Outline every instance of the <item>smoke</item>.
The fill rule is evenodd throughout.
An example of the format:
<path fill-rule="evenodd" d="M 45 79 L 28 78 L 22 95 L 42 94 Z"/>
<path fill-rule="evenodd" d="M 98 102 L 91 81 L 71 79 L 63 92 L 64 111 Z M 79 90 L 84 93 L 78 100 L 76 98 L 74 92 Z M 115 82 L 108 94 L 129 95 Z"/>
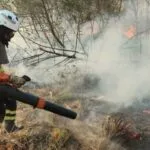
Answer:
<path fill-rule="evenodd" d="M 141 100 L 148 96 L 149 96 L 150 83 L 149 80 L 150 69 L 149 61 L 150 56 L 149 47 L 150 49 L 148 32 L 149 27 L 148 25 L 150 21 L 148 15 L 150 10 L 149 7 L 145 1 L 135 0 L 137 1 L 128 1 L 125 6 L 125 12 L 120 18 L 116 17 L 112 18 L 109 22 L 107 26 L 103 32 L 99 25 L 99 21 L 100 23 L 98 16 L 94 21 L 84 24 L 82 30 L 82 41 L 89 54 L 88 60 L 80 62 L 73 63 L 69 66 L 65 65 L 60 67 L 52 67 L 56 62 L 52 60 L 47 60 L 35 67 L 26 68 L 22 64 L 17 67 L 16 72 L 17 75 L 25 74 L 29 75 L 35 82 L 44 83 L 54 84 L 60 80 L 65 80 L 61 78 L 65 74 L 66 79 L 71 79 L 71 73 L 74 74 L 74 72 L 70 69 L 74 69 L 73 65 L 76 65 L 79 71 L 82 72 L 79 76 L 83 73 L 93 73 L 97 75 L 101 79 L 100 84 L 99 91 L 101 91 L 107 100 L 117 103 L 125 104 L 127 106 L 132 104 L 136 100 Z M 16 48 L 14 48 L 9 52 L 11 59 L 17 52 L 17 56 L 23 54 L 19 51 L 11 52 Z M 19 41 L 18 35 L 14 41 L 14 42 Z M 20 45 L 24 47 L 25 43 L 24 44 L 22 40 Z M 128 38 L 127 32 L 132 31 Z M 65 73 L 62 75 L 59 73 Z"/>
<path fill-rule="evenodd" d="M 149 20 L 147 12 L 149 12 L 149 8 L 144 2 L 136 1 L 134 4 L 131 0 L 131 3 L 126 4 L 130 7 L 122 17 L 117 19 L 113 18 L 109 23 L 105 32 L 100 36 L 92 41 L 92 44 L 89 45 L 90 47 L 88 62 L 88 67 L 94 72 L 101 78 L 101 83 L 100 87 L 104 94 L 107 100 L 117 103 L 123 104 L 126 106 L 132 105 L 131 104 L 136 101 L 140 101 L 149 96 L 150 82 L 149 83 L 150 68 L 149 64 L 150 58 L 149 52 L 150 44 L 149 46 L 148 24 Z M 130 31 L 129 37 L 125 34 Z"/>
<path fill-rule="evenodd" d="M 103 33 L 99 27 L 98 17 L 91 23 L 87 23 L 83 26 L 82 35 L 83 33 L 82 41 L 89 54 L 87 61 L 82 61 L 59 67 L 52 67 L 56 62 L 49 60 L 45 61 L 37 66 L 33 67 L 26 67 L 20 63 L 16 70 L 16 74 L 21 75 L 26 74 L 30 76 L 32 80 L 38 83 L 44 84 L 46 83 L 51 85 L 56 84 L 65 88 L 64 83 L 70 85 L 75 81 L 72 75 L 76 75 L 76 78 L 82 80 L 81 75 L 86 74 L 90 74 L 92 77 L 92 74 L 97 75 L 100 79 L 99 90 L 96 86 L 96 92 L 98 92 L 100 97 L 105 96 L 95 101 L 88 102 L 87 98 L 85 104 L 82 100 L 82 104 L 84 104 L 84 108 L 89 111 L 84 111 L 84 119 L 80 118 L 83 122 L 83 127 L 77 122 L 71 122 L 69 127 L 72 131 L 76 132 L 78 136 L 82 135 L 79 139 L 85 139 L 90 143 L 91 138 L 88 139 L 80 133 L 84 132 L 83 129 L 85 129 L 85 131 L 90 136 L 86 136 L 87 137 L 93 137 L 85 126 L 85 123 L 94 125 L 94 120 L 97 124 L 97 120 L 101 120 L 105 113 L 109 113 L 115 109 L 109 109 L 115 106 L 113 105 L 108 106 L 107 102 L 102 102 L 106 100 L 113 102 L 108 104 L 120 104 L 125 106 L 129 106 L 137 101 L 141 101 L 149 96 L 150 84 L 149 80 L 150 72 L 150 55 L 149 48 L 150 50 L 149 37 L 149 29 L 148 25 L 150 21 L 148 17 L 146 12 L 149 12 L 149 8 L 147 4 L 145 9 L 145 2 L 140 3 L 140 0 L 135 0 L 139 4 L 131 2 L 127 4 L 126 13 L 120 18 L 111 18 Z M 130 35 L 126 34 L 128 31 L 132 31 Z M 13 58 L 14 54 L 12 49 L 11 57 Z M 101 101 L 101 104 L 96 101 Z M 95 89 L 91 91 L 94 93 Z M 69 123 L 65 126 L 68 127 Z"/>

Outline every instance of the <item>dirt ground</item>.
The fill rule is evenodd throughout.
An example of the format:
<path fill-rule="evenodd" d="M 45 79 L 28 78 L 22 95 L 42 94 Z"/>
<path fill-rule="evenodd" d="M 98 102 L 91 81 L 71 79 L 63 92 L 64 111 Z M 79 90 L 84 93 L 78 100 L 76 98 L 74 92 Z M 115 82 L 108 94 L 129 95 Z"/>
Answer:
<path fill-rule="evenodd" d="M 48 99 L 53 99 L 53 102 L 58 103 L 79 113 L 76 120 L 71 120 L 42 110 L 34 109 L 30 106 L 19 103 L 17 114 L 17 123 L 24 124 L 25 128 L 22 132 L 14 135 L 5 135 L 1 134 L 0 146 L 0 150 L 23 150 L 29 146 L 31 150 L 38 149 L 36 150 L 100 150 L 149 150 L 150 146 L 150 103 L 148 99 L 135 103 L 131 106 L 126 108 L 120 107 L 120 109 L 116 109 L 116 104 L 106 101 L 103 96 L 97 97 L 91 97 L 83 95 L 77 95 L 69 96 L 72 94 L 66 94 L 62 96 L 58 95 L 59 91 L 52 91 L 48 88 L 44 89 L 43 88 L 39 89 L 35 89 L 31 91 L 34 94 L 45 97 Z M 103 137 L 102 131 L 100 126 L 102 125 L 105 118 L 113 112 L 116 113 L 121 113 L 126 116 L 132 120 L 132 131 L 140 134 L 141 138 L 137 140 L 137 139 L 128 140 L 123 143 L 119 141 L 117 136 L 118 141 L 114 144 L 110 137 L 108 136 Z M 38 144 L 42 146 L 45 145 L 42 149 L 36 147 Z M 20 146 L 20 148 L 16 148 L 16 144 Z M 61 100 L 58 99 L 61 97 Z M 50 143 L 53 142 L 53 144 Z"/>

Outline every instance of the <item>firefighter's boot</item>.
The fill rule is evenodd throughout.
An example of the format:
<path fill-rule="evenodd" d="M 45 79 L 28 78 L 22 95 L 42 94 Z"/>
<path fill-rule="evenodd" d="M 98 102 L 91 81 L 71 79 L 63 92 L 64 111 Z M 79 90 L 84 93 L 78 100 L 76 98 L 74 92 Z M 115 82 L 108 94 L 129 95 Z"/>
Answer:
<path fill-rule="evenodd" d="M 4 120 L 4 128 L 6 132 L 10 133 L 11 132 L 15 132 L 20 130 L 24 128 L 22 127 L 18 127 L 15 125 L 16 115 L 16 110 L 14 110 L 6 109 Z"/>
<path fill-rule="evenodd" d="M 15 132 L 19 131 L 23 129 L 23 126 L 19 127 L 15 125 L 15 121 L 13 120 L 5 120 L 4 125 L 5 131 L 9 133 L 14 132 Z"/>

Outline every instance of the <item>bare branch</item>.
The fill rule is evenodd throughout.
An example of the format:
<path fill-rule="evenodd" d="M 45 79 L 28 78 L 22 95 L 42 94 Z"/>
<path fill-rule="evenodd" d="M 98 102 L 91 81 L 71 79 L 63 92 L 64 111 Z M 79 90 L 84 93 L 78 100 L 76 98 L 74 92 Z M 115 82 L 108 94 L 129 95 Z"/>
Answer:
<path fill-rule="evenodd" d="M 72 50 L 64 49 L 53 47 L 48 46 L 40 44 L 36 42 L 35 41 L 35 40 L 30 39 L 24 36 L 23 35 L 24 39 L 26 39 L 41 47 L 52 49 L 54 49 L 60 51 L 69 52 L 73 52 L 74 53 L 76 51 Z M 85 54 L 77 51 L 76 52 L 76 53 L 84 55 Z"/>
<path fill-rule="evenodd" d="M 50 29 L 54 37 L 59 44 L 64 48 L 65 48 L 64 44 L 62 43 L 55 33 L 53 25 L 50 19 L 46 8 L 45 1 L 43 0 L 41 0 L 43 4 L 43 6 L 47 20 L 49 24 Z"/>
<path fill-rule="evenodd" d="M 74 54 L 72 55 L 63 54 L 55 52 L 52 52 L 44 49 L 40 47 L 40 50 L 45 52 L 49 53 L 60 56 L 64 57 L 71 58 L 75 59 L 76 57 Z"/>

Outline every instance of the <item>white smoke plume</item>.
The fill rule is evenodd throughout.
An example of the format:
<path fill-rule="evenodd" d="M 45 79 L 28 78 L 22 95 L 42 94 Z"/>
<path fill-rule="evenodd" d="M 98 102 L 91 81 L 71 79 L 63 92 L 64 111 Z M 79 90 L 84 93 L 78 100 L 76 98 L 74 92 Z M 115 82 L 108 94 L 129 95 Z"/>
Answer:
<path fill-rule="evenodd" d="M 150 69 L 149 61 L 150 56 L 149 47 L 150 49 L 148 31 L 149 27 L 148 25 L 150 21 L 148 14 L 150 10 L 148 5 L 147 5 L 146 1 L 141 1 L 137 0 L 128 2 L 125 6 L 125 13 L 119 18 L 113 17 L 109 22 L 103 33 L 99 28 L 98 17 L 92 22 L 86 23 L 83 27 L 82 34 L 84 34 L 82 41 L 89 52 L 88 60 L 74 64 L 83 72 L 95 73 L 101 78 L 101 82 L 100 87 L 104 94 L 107 99 L 114 102 L 119 103 L 123 103 L 126 105 L 130 105 L 135 100 L 141 100 L 149 95 L 150 84 L 149 79 Z M 26 74 L 30 76 L 34 81 L 44 83 L 55 83 L 58 77 L 59 72 L 66 72 L 64 65 L 57 69 L 54 67 L 53 69 L 54 61 L 46 61 L 35 67 L 25 69 L 23 65 L 17 69 L 17 74 Z M 129 29 L 134 35 L 129 38 L 126 34 Z M 14 39 L 15 43 L 20 40 L 16 40 Z M 20 44 L 24 46 L 24 43 Z"/>
<path fill-rule="evenodd" d="M 90 48 L 88 66 L 92 68 L 92 72 L 95 72 L 102 78 L 101 87 L 105 93 L 106 99 L 107 99 L 116 103 L 123 103 L 127 106 L 131 104 L 136 100 L 142 100 L 150 95 L 149 94 L 150 84 L 149 80 L 150 68 L 149 61 L 150 56 L 149 47 L 150 49 L 149 40 L 149 30 L 148 22 L 150 21 L 148 17 L 149 7 L 146 2 L 142 1 L 138 1 L 134 2 L 130 1 L 132 2 L 127 4 L 129 9 L 127 9 L 126 13 L 119 19 L 112 19 L 108 25 L 106 30 L 104 34 L 93 40 Z M 129 31 L 131 31 L 128 36 L 125 34 Z"/>

